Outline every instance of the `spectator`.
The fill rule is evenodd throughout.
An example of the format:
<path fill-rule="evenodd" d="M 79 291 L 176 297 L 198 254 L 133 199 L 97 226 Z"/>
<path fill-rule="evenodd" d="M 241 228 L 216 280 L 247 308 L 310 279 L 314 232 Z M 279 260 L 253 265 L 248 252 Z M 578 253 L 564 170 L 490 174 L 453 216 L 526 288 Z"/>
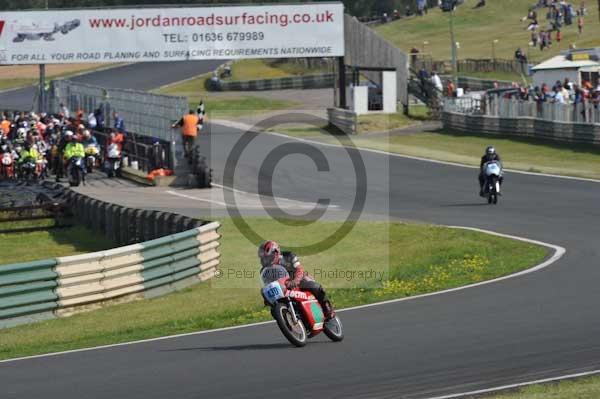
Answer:
<path fill-rule="evenodd" d="M 556 42 L 559 43 L 561 42 L 562 38 L 561 30 L 559 28 L 556 32 Z"/>
<path fill-rule="evenodd" d="M 69 107 L 66 107 L 64 103 L 60 103 L 60 111 L 65 118 L 69 118 L 70 116 L 70 112 L 68 108 Z"/>
<path fill-rule="evenodd" d="M 90 129 L 96 129 L 97 125 L 97 121 L 94 111 L 87 116 L 87 122 Z"/>
<path fill-rule="evenodd" d="M 582 13 L 579 13 L 578 17 L 577 17 L 578 35 L 581 35 L 583 30 L 584 22 L 584 17 Z"/>
<path fill-rule="evenodd" d="M 114 127 L 117 131 L 121 133 L 125 133 L 125 126 L 124 121 L 116 111 L 114 111 L 113 114 L 114 123 Z"/>
<path fill-rule="evenodd" d="M 415 47 L 412 47 L 410 51 L 411 63 L 413 67 L 413 69 L 416 65 L 418 59 L 419 49 Z"/>
<path fill-rule="evenodd" d="M 539 36 L 537 31 L 535 30 L 533 30 L 531 34 L 531 43 L 530 41 L 531 46 L 536 47 L 537 47 L 538 43 Z"/>
<path fill-rule="evenodd" d="M 441 79 L 437 73 L 437 72 L 434 71 L 431 78 L 431 81 L 434 86 L 438 91 L 442 92 L 443 90 L 443 85 Z"/>
<path fill-rule="evenodd" d="M 446 93 L 448 97 L 456 97 L 456 88 L 452 80 L 449 80 L 446 87 Z"/>
<path fill-rule="evenodd" d="M 98 108 L 94 113 L 98 129 L 102 129 L 101 130 L 105 128 L 105 120 L 103 112 L 101 108 Z"/>

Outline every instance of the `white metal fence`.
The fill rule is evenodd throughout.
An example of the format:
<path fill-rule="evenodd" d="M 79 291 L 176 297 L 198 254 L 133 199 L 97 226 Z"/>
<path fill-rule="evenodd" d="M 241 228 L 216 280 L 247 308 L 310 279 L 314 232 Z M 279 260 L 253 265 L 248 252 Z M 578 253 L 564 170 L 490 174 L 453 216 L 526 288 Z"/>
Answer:
<path fill-rule="evenodd" d="M 538 103 L 533 101 L 523 101 L 516 99 L 508 99 L 496 96 L 492 96 L 488 100 L 485 114 L 489 116 L 493 116 L 501 118 L 523 118 L 523 117 L 540 119 L 548 121 L 572 123 L 585 123 L 600 124 L 600 108 L 596 105 L 588 103 L 569 104 L 565 104 L 545 102 Z"/>
<path fill-rule="evenodd" d="M 170 127 L 185 114 L 189 108 L 187 97 L 181 97 L 161 95 L 140 91 L 121 89 L 106 88 L 74 82 L 67 80 L 54 80 L 50 88 L 48 100 L 48 111 L 53 112 L 59 112 L 60 103 L 64 103 L 72 112 L 81 109 L 85 111 L 86 115 L 97 109 L 101 109 L 105 117 L 105 127 L 112 127 L 114 123 L 112 119 L 113 111 L 118 112 L 120 117 L 124 118 L 126 131 L 133 132 L 140 135 L 158 138 L 170 142 L 173 153 L 171 155 L 176 167 L 176 160 L 182 157 L 182 147 L 180 135 Z"/>

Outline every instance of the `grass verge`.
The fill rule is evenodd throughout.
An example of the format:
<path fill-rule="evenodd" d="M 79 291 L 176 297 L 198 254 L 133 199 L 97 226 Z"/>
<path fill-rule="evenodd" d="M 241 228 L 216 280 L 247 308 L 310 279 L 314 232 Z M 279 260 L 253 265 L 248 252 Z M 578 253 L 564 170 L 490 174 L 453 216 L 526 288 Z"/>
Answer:
<path fill-rule="evenodd" d="M 206 106 L 207 112 L 217 114 L 223 117 L 234 117 L 262 112 L 273 111 L 291 108 L 299 104 L 292 101 L 267 98 L 243 94 L 243 92 L 237 92 L 217 93 L 207 91 L 204 87 L 204 82 L 211 74 L 206 74 L 189 80 L 157 90 L 157 93 L 161 94 L 177 96 L 184 96 L 188 98 L 191 109 L 195 109 L 199 101 L 203 100 Z"/>
<path fill-rule="evenodd" d="M 521 18 L 526 16 L 529 8 L 535 1 L 515 0 L 488 1 L 485 7 L 475 9 L 474 7 L 478 0 L 466 0 L 464 4 L 458 7 L 454 19 L 454 29 L 456 41 L 460 43 L 458 59 L 477 58 L 492 58 L 492 41 L 499 40 L 495 45 L 495 54 L 498 59 L 513 59 L 515 50 L 520 47 L 524 48 L 531 60 L 540 61 L 551 57 L 567 49 L 570 44 L 575 44 L 579 48 L 592 48 L 598 45 L 597 39 L 600 35 L 600 24 L 598 24 L 598 8 L 595 2 L 586 2 L 588 14 L 585 18 L 585 23 L 582 36 L 578 36 L 576 20 L 573 25 L 562 27 L 563 40 L 559 43 L 553 40 L 552 48 L 542 51 L 537 48 L 529 47 L 530 32 L 526 30 L 527 22 L 521 22 Z M 408 52 L 413 46 L 437 59 L 450 59 L 449 20 L 449 12 L 441 12 L 438 8 L 430 10 L 427 15 L 406 20 L 400 20 L 377 27 L 377 32 L 399 47 Z M 543 27 L 547 24 L 545 9 L 538 10 L 538 20 Z M 573 2 L 577 8 L 580 2 Z"/>
<path fill-rule="evenodd" d="M 565 381 L 557 383 L 534 385 L 520 389 L 514 392 L 488 396 L 485 398 L 492 399 L 583 399 L 597 399 L 600 395 L 600 377 L 590 377 L 569 381 Z"/>
<path fill-rule="evenodd" d="M 446 131 L 441 131 L 430 133 L 418 133 L 385 137 L 370 137 L 360 136 L 352 139 L 353 144 L 360 147 L 381 150 L 406 155 L 471 165 L 479 165 L 481 155 L 486 146 L 493 145 L 501 155 L 506 168 L 525 171 L 579 177 L 600 179 L 600 148 L 583 144 L 572 144 L 521 138 L 509 138 L 498 136 L 487 136 Z M 340 143 L 335 138 L 327 138 L 327 142 Z"/>
<path fill-rule="evenodd" d="M 97 251 L 113 247 L 113 243 L 106 239 L 81 226 L 65 228 L 49 228 L 45 230 L 30 232 L 0 234 L 0 252 L 2 256 L 1 260 L 2 264 L 16 263 L 65 256 Z M 2 229 L 13 229 L 30 227 L 29 223 L 2 223 Z M 34 226 L 43 226 L 44 223 L 36 222 Z"/>
<path fill-rule="evenodd" d="M 358 121 L 358 128 L 359 134 L 389 131 L 399 129 L 418 124 L 420 122 L 429 119 L 429 112 L 426 106 L 411 106 L 409 115 L 405 115 L 400 112 L 393 114 L 372 114 L 359 116 Z M 343 134 L 338 130 L 325 125 L 320 127 L 298 123 L 289 123 L 291 124 L 282 125 L 269 129 L 269 131 L 283 133 L 295 137 L 307 137 L 305 138 L 336 135 Z"/>
<path fill-rule="evenodd" d="M 291 76 L 298 76 L 312 74 L 317 74 L 331 72 L 326 68 L 321 67 L 315 68 L 305 68 L 302 64 L 275 59 L 248 59 L 239 61 L 232 63 L 232 76 L 226 80 L 234 80 L 239 81 L 246 80 L 267 79 Z"/>
<path fill-rule="evenodd" d="M 415 295 L 468 284 L 512 273 L 535 265 L 547 256 L 547 249 L 530 244 L 473 232 L 423 225 L 377 222 L 359 222 L 352 232 L 337 244 L 317 255 L 305 256 L 299 253 L 308 271 L 324 284 L 338 308 Z M 258 269 L 255 246 L 247 241 L 231 220 L 222 220 L 221 272 L 223 277 L 160 298 L 118 305 L 71 317 L 3 330 L 0 342 L 0 359 L 114 343 L 261 321 L 270 319 L 270 315 L 259 294 Z M 330 235 L 341 225 L 337 222 L 319 222 L 306 226 L 283 225 L 266 217 L 245 220 L 260 234 L 268 235 L 275 231 L 279 232 L 277 238 L 284 247 L 310 244 Z"/>

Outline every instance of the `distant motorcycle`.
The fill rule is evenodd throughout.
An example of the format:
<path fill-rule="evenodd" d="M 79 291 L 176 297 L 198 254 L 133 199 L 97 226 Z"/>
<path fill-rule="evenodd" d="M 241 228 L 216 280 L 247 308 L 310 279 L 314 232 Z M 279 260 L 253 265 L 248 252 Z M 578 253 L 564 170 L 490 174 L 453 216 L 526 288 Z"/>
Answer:
<path fill-rule="evenodd" d="M 120 176 L 121 160 L 121 152 L 117 144 L 110 144 L 107 149 L 107 155 L 105 163 L 105 169 L 108 177 L 111 178 L 115 176 Z"/>
<path fill-rule="evenodd" d="M 73 156 L 69 160 L 68 170 L 69 184 L 71 187 L 75 187 L 79 186 L 81 182 L 85 182 L 85 167 L 83 159 L 80 157 Z"/>
<path fill-rule="evenodd" d="M 281 331 L 288 341 L 294 345 L 300 347 L 306 345 L 308 339 L 313 337 L 322 332 L 330 339 L 335 342 L 342 341 L 344 337 L 341 321 L 336 314 L 331 320 L 325 321 L 323 309 L 315 297 L 308 291 L 297 289 L 287 289 L 285 283 L 290 277 L 283 266 L 275 266 L 263 269 L 261 276 L 263 283 L 262 294 L 264 299 L 271 307 L 271 314 L 276 321 Z"/>
<path fill-rule="evenodd" d="M 484 197 L 486 197 L 489 204 L 497 204 L 500 191 L 500 181 L 502 174 L 502 165 L 497 161 L 491 161 L 484 164 L 483 169 L 485 181 L 484 188 Z"/>

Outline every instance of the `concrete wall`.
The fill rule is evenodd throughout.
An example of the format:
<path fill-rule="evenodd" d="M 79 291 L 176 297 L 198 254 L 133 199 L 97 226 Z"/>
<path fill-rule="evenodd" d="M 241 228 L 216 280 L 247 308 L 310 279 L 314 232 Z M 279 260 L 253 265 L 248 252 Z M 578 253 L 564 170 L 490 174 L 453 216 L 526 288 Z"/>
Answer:
<path fill-rule="evenodd" d="M 366 67 L 396 68 L 397 76 L 397 87 L 398 101 L 405 105 L 408 105 L 408 99 L 407 84 L 409 76 L 409 62 L 407 54 L 379 35 L 367 26 L 363 24 L 353 17 L 345 14 L 345 64 L 353 66 Z M 381 85 L 381 73 L 362 71 L 368 78 Z"/>

